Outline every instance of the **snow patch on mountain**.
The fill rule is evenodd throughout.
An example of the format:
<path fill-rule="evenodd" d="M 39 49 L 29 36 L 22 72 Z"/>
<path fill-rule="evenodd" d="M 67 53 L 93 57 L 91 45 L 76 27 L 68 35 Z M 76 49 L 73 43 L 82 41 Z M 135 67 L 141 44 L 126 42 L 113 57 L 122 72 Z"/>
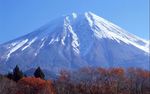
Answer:
<path fill-rule="evenodd" d="M 86 13 L 85 14 L 85 15 L 89 23 L 89 24 L 94 32 L 94 35 L 101 39 L 102 38 L 108 38 L 114 40 L 116 40 L 119 44 L 120 42 L 120 41 L 130 45 L 136 46 L 138 48 L 146 52 L 147 53 L 149 53 L 149 51 L 145 45 L 142 45 L 138 42 L 142 42 L 144 44 L 148 43 L 146 42 L 148 41 L 139 38 L 133 35 L 128 33 L 124 30 L 118 26 L 98 16 L 90 12 Z"/>
<path fill-rule="evenodd" d="M 10 49 L 9 54 L 8 52 L 7 57 L 6 61 L 7 61 L 12 53 L 16 51 L 20 48 L 26 43 L 28 42 L 28 39 L 26 39 L 24 40 L 19 43 L 14 47 Z"/>
<path fill-rule="evenodd" d="M 76 13 L 72 13 L 74 19 L 75 18 L 76 19 L 77 18 L 77 14 Z"/>
<path fill-rule="evenodd" d="M 36 36 L 34 39 L 33 39 L 29 42 L 28 42 L 26 46 L 22 48 L 22 52 L 23 51 L 26 49 L 31 46 L 31 44 L 35 42 L 37 38 Z"/>
<path fill-rule="evenodd" d="M 78 36 L 77 36 L 72 27 L 70 24 L 70 22 L 69 17 L 66 17 L 65 21 L 64 19 L 64 31 L 71 33 L 72 41 L 72 43 L 71 43 L 74 51 L 79 54 L 80 52 L 78 48 L 79 48 Z M 64 40 L 66 36 L 65 36 L 63 40 Z"/>
<path fill-rule="evenodd" d="M 53 43 L 54 41 L 54 39 L 52 38 L 49 43 L 49 45 Z"/>

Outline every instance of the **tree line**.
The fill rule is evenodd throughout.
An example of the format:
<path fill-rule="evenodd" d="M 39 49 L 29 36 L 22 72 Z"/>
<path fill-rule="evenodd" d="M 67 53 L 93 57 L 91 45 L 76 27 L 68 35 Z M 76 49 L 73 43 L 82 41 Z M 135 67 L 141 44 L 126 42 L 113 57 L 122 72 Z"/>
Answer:
<path fill-rule="evenodd" d="M 34 77 L 28 77 L 25 75 L 23 73 L 19 68 L 17 65 L 12 72 L 5 76 L 0 76 L 0 94 L 150 94 L 150 73 L 149 71 L 136 68 L 122 69 L 124 68 L 107 68 L 109 69 L 101 68 L 82 68 L 76 71 L 70 71 L 64 70 L 60 71 L 58 79 L 52 80 L 46 80 L 44 79 L 45 75 L 40 67 L 37 68 L 34 73 Z"/>
<path fill-rule="evenodd" d="M 17 64 L 15 68 L 14 68 L 12 73 L 9 73 L 5 76 L 7 76 L 7 78 L 11 79 L 17 82 L 18 81 L 22 78 L 25 77 L 27 77 L 27 75 L 25 75 L 19 68 Z M 45 75 L 39 66 L 35 71 L 34 73 L 34 77 L 44 79 Z"/>

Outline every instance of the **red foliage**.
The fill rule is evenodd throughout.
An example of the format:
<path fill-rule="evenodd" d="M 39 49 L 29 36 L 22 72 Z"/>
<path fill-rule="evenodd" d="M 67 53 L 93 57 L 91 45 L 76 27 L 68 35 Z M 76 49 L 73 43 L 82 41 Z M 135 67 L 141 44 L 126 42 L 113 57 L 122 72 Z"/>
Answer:
<path fill-rule="evenodd" d="M 65 71 L 66 72 L 61 72 L 61 75 L 59 79 L 55 81 L 55 86 L 57 94 L 150 94 L 150 72 L 140 69 L 136 69 L 132 68 L 125 70 L 122 68 L 107 68 L 109 69 L 101 68 L 83 68 L 79 70 L 78 71 L 71 74 L 70 74 Z M 59 80 L 64 80 L 62 81 Z"/>
<path fill-rule="evenodd" d="M 113 74 L 119 76 L 124 75 L 124 70 L 121 68 L 113 68 L 110 70 L 110 74 Z"/>
<path fill-rule="evenodd" d="M 20 80 L 19 80 L 18 84 L 20 88 L 18 89 L 21 90 L 17 92 L 20 92 L 17 94 L 56 94 L 53 92 L 55 92 L 51 81 L 41 80 L 43 79 L 31 77 L 26 77 L 28 78 L 23 78 Z"/>
<path fill-rule="evenodd" d="M 13 80 L 10 80 L 4 77 L 0 77 L 0 94 L 150 94 L 150 71 L 134 68 L 130 68 L 125 70 L 121 68 L 107 68 L 109 69 L 101 68 L 91 68 L 87 67 L 89 68 L 83 68 L 77 71 L 73 72 L 62 70 L 58 79 L 54 80 L 53 82 L 50 80 L 44 80 L 39 78 L 29 77 L 23 78 L 17 82 L 13 82 Z"/>

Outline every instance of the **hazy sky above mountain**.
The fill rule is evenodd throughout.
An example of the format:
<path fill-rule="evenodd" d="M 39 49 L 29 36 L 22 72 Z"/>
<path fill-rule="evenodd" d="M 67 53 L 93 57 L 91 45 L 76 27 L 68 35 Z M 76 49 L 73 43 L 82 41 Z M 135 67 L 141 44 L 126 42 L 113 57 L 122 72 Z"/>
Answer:
<path fill-rule="evenodd" d="M 129 32 L 134 34 L 145 39 L 149 39 L 149 0 L 0 0 L 0 43 L 3 43 L 12 39 L 19 37 L 35 30 L 53 19 L 54 19 L 62 15 L 69 14 L 73 12 L 82 13 L 87 12 L 85 11 L 90 11 L 114 23 L 118 25 L 123 28 Z"/>

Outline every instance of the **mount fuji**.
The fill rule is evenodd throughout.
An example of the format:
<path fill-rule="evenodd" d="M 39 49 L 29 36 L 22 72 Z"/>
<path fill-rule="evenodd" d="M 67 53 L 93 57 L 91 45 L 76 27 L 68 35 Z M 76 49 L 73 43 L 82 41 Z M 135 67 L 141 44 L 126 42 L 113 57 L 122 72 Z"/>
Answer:
<path fill-rule="evenodd" d="M 127 32 L 123 29 L 116 25 L 90 12 L 85 12 L 87 13 L 79 14 L 73 13 L 69 15 L 63 16 L 48 23 L 35 31 L 23 36 L 16 39 L 0 45 L 0 73 L 6 73 L 11 72 L 13 68 L 17 65 L 24 71 L 29 71 L 27 70 L 33 69 L 39 66 L 45 70 L 52 71 L 56 73 L 63 69 L 71 70 L 75 70 L 84 67 L 103 67 L 107 68 L 112 67 L 121 67 L 126 68 L 133 67 L 138 68 L 149 69 L 149 42 L 134 35 Z"/>

